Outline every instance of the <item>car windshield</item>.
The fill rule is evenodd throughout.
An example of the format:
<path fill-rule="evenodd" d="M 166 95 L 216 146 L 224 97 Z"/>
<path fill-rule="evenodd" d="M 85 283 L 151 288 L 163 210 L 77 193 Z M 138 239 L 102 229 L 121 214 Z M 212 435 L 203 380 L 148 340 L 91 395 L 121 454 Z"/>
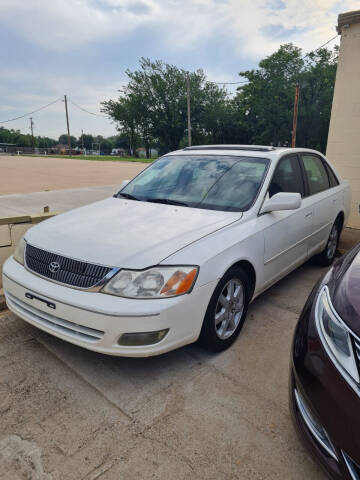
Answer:
<path fill-rule="evenodd" d="M 266 172 L 269 160 L 264 158 L 232 156 L 200 155 L 196 156 L 190 155 L 169 155 L 161 158 L 141 173 L 115 196 L 136 200 L 187 206 L 197 208 L 227 211 L 243 211 L 248 210 L 256 198 Z"/>

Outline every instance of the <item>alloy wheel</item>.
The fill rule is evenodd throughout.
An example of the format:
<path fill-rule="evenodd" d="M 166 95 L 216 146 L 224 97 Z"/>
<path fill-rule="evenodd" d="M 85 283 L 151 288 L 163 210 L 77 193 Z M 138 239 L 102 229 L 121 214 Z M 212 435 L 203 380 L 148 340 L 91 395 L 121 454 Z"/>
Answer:
<path fill-rule="evenodd" d="M 215 330 L 218 337 L 222 340 L 228 339 L 235 331 L 240 322 L 244 310 L 245 300 L 244 287 L 240 279 L 230 279 L 225 285 L 218 299 L 215 311 Z"/>
<path fill-rule="evenodd" d="M 338 228 L 336 223 L 332 227 L 329 238 L 327 246 L 327 257 L 331 260 L 334 256 L 337 248 L 338 242 Z"/>

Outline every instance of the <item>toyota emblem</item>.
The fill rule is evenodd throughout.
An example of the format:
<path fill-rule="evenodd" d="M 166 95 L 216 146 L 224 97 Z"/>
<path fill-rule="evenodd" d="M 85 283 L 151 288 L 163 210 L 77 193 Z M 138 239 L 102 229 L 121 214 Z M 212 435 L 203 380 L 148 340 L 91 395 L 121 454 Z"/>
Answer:
<path fill-rule="evenodd" d="M 60 264 L 58 262 L 54 261 L 49 264 L 49 268 L 50 272 L 55 273 L 59 271 L 60 269 Z"/>

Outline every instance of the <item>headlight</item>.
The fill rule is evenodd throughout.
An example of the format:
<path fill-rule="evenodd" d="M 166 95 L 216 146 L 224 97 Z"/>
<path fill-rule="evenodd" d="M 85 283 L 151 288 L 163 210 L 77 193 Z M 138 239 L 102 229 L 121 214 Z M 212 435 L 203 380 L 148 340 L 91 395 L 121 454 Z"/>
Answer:
<path fill-rule="evenodd" d="M 141 271 L 122 270 L 115 276 L 103 287 L 102 292 L 123 297 L 140 299 L 172 297 L 181 295 L 190 292 L 195 282 L 199 268 L 195 266 L 172 266 L 166 267 L 160 266 Z"/>
<path fill-rule="evenodd" d="M 317 328 L 321 339 L 329 355 L 337 368 L 344 371 L 357 383 L 359 383 L 359 375 L 354 353 L 351 337 L 348 329 L 344 323 L 337 314 L 331 303 L 328 288 L 324 287 L 320 293 L 317 302 L 315 315 Z"/>
<path fill-rule="evenodd" d="M 22 265 L 24 265 L 24 253 L 26 245 L 26 243 L 23 236 L 18 243 L 16 247 L 14 252 L 13 257 L 16 261 Z"/>

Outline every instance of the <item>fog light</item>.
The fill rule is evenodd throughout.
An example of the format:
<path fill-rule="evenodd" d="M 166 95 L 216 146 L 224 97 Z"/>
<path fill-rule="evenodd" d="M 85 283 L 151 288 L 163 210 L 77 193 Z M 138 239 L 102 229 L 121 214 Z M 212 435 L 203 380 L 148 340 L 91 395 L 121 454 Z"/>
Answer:
<path fill-rule="evenodd" d="M 336 455 L 335 450 L 331 442 L 325 429 L 317 422 L 307 406 L 303 398 L 296 388 L 294 389 L 294 393 L 297 406 L 302 417 L 305 423 L 309 429 L 312 434 L 319 443 L 326 451 L 327 453 L 337 461 L 339 460 Z"/>
<path fill-rule="evenodd" d="M 159 331 L 149 332 L 127 333 L 124 334 L 119 338 L 118 343 L 119 345 L 128 346 L 137 346 L 152 345 L 157 343 L 161 341 L 165 337 L 169 330 L 170 329 L 165 329 Z"/>

